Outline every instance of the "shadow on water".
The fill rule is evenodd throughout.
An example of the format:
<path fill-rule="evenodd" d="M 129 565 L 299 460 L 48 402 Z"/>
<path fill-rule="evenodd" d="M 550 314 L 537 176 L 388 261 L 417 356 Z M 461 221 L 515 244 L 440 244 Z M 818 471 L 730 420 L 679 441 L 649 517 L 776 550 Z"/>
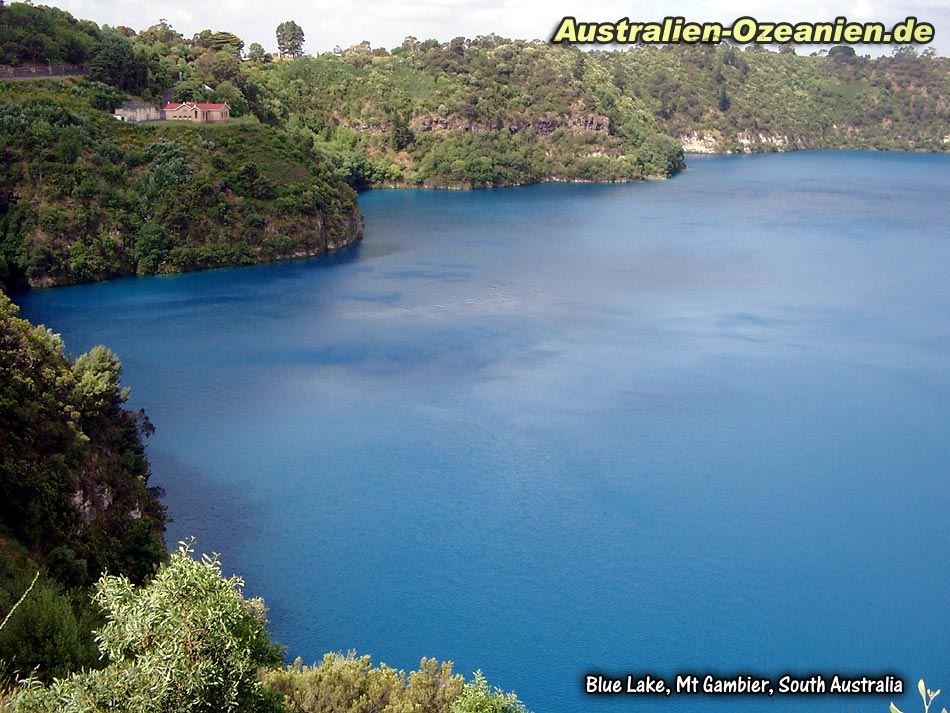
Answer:
<path fill-rule="evenodd" d="M 192 467 L 173 454 L 150 447 L 148 453 L 152 474 L 151 484 L 161 487 L 165 492 L 164 503 L 170 515 L 165 535 L 167 547 L 171 550 L 175 549 L 178 542 L 194 537 L 196 552 L 240 552 L 247 543 L 258 538 L 272 516 L 268 514 L 269 509 L 265 503 L 253 502 L 242 489 L 230 487 L 199 469 Z M 240 523 L 240 527 L 232 527 L 222 532 L 221 522 Z M 235 566 L 234 571 L 241 571 Z"/>

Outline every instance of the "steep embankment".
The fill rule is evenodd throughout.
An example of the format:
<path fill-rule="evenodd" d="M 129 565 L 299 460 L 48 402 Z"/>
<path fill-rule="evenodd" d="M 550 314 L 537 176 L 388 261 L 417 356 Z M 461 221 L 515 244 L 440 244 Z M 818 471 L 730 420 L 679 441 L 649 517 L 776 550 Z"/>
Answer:
<path fill-rule="evenodd" d="M 34 326 L 16 316 L 17 308 L 0 292 L 0 454 L 0 522 L 6 540 L 15 539 L 32 556 L 42 561 L 53 552 L 70 561 L 59 577 L 68 585 L 86 584 L 105 570 L 126 572 L 140 582 L 165 555 L 161 540 L 166 513 L 147 484 L 149 472 L 141 436 L 153 428 L 143 414 L 122 408 L 129 391 L 120 386 L 121 364 L 105 347 L 98 347 L 72 361 L 64 352 L 62 340 L 43 326 Z M 13 550 L 1 548 L 0 557 Z"/>
<path fill-rule="evenodd" d="M 361 237 L 362 225 L 353 190 L 333 174 L 327 163 L 280 130 L 260 125 L 256 120 L 220 125 L 169 124 L 141 126 L 123 124 L 91 105 L 109 101 L 107 86 L 65 79 L 59 82 L 0 84 L 0 237 L 0 273 L 6 282 L 44 286 L 96 280 L 122 275 L 176 272 L 312 255 L 352 243 Z"/>
<path fill-rule="evenodd" d="M 85 599 L 69 595 L 93 582 L 102 572 L 123 573 L 136 582 L 144 582 L 166 555 L 162 537 L 166 512 L 158 500 L 159 491 L 148 486 L 149 470 L 142 439 L 153 428 L 143 414 L 122 408 L 129 392 L 120 385 L 121 366 L 115 356 L 101 346 L 73 360 L 64 354 L 62 341 L 46 328 L 34 326 L 16 316 L 16 307 L 0 292 L 0 613 L 6 615 L 39 570 L 43 573 L 26 602 L 0 631 L 0 683 L 13 670 L 25 675 L 38 668 L 44 680 L 76 668 L 98 665 L 91 631 L 97 614 Z"/>

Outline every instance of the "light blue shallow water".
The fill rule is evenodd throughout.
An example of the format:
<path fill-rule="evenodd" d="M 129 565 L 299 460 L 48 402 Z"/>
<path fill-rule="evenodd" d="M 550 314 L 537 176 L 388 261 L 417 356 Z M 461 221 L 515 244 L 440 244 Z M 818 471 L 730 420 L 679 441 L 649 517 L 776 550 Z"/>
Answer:
<path fill-rule="evenodd" d="M 158 429 L 149 447 L 155 482 L 168 490 L 169 542 L 194 534 L 202 551 L 221 551 L 226 568 L 245 575 L 248 593 L 267 598 L 274 637 L 306 660 L 349 648 L 406 669 L 424 655 L 453 660 L 465 674 L 480 666 L 493 683 L 516 691 L 536 713 L 583 711 L 887 711 L 889 698 L 592 698 L 582 692 L 583 673 L 798 673 L 893 673 L 950 689 L 950 535 L 946 526 L 950 455 L 950 156 L 832 153 L 690 159 L 690 171 L 668 182 L 613 186 L 553 185 L 479 192 L 375 191 L 360 196 L 367 234 L 363 244 L 326 259 L 19 294 L 24 315 L 60 331 L 74 354 L 103 342 L 121 356 L 134 407 L 145 407 Z M 895 699 L 905 711 L 921 709 L 915 694 Z"/>

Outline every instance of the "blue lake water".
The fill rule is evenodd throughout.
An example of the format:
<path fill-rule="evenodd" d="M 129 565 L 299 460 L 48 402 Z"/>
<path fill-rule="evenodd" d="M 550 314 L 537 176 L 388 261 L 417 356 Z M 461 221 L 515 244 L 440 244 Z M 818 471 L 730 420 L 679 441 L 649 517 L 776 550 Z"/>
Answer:
<path fill-rule="evenodd" d="M 912 693 L 893 699 L 907 712 L 922 710 L 915 681 L 950 690 L 950 530 L 945 526 L 950 495 L 950 156 L 805 151 L 790 155 L 690 158 L 688 171 L 670 181 L 620 185 L 551 185 L 475 192 L 375 191 L 361 195 L 366 240 L 331 258 L 33 292 L 16 296 L 25 316 L 62 334 L 74 355 L 102 342 L 120 355 L 135 408 L 144 407 L 158 428 L 148 447 L 156 483 L 168 492 L 169 544 L 195 534 L 199 551 L 216 551 L 269 604 L 272 636 L 307 661 L 351 648 L 400 668 L 415 668 L 423 655 L 452 660 L 466 675 L 480 667 L 493 684 L 516 691 L 535 713 L 586 711 L 887 711 L 890 697 L 590 697 L 583 693 L 584 673 L 691 673 L 899 674 Z"/>

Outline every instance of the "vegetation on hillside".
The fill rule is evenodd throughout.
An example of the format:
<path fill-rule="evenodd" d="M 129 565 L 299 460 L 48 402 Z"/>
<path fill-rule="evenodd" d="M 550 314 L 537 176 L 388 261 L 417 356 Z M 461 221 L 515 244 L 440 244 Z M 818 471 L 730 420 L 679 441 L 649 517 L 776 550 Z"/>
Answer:
<path fill-rule="evenodd" d="M 768 151 L 805 148 L 818 149 L 840 148 L 945 151 L 950 147 L 950 61 L 929 49 L 919 54 L 910 46 L 897 48 L 892 55 L 873 59 L 832 50 L 827 56 L 798 56 L 790 46 L 778 53 L 753 46 L 744 50 L 725 46 L 710 47 L 681 45 L 667 48 L 643 47 L 631 52 L 597 52 L 597 61 L 604 62 L 616 85 L 624 94 L 641 98 L 656 117 L 662 130 L 672 136 L 707 135 L 716 139 L 715 151 Z"/>
<path fill-rule="evenodd" d="M 97 632 L 98 649 L 107 665 L 97 670 L 78 671 L 46 686 L 34 683 L 13 700 L 13 711 L 83 711 L 118 710 L 142 713 L 166 711 L 259 711 L 276 709 L 258 681 L 258 669 L 279 665 L 281 651 L 270 642 L 265 626 L 263 601 L 243 599 L 240 579 L 223 577 L 217 558 L 191 559 L 189 548 L 182 546 L 144 587 L 136 587 L 124 576 L 103 576 L 94 587 L 93 598 L 104 612 L 104 623 Z"/>
<path fill-rule="evenodd" d="M 40 564 L 43 573 L 30 595 L 0 633 L 0 660 L 19 672 L 39 666 L 43 677 L 58 676 L 75 667 L 96 664 L 91 631 L 96 616 L 79 592 L 105 572 L 123 573 L 135 582 L 144 582 L 166 555 L 162 539 L 166 511 L 158 501 L 159 491 L 148 486 L 149 470 L 142 439 L 153 429 L 144 414 L 123 408 L 129 391 L 120 385 L 121 367 L 117 358 L 104 347 L 96 347 L 72 361 L 64 352 L 61 339 L 44 327 L 35 327 L 16 316 L 16 307 L 0 293 L 0 552 L 0 612 L 6 613 L 26 589 Z"/>
<path fill-rule="evenodd" d="M 586 55 L 574 49 L 505 40 L 492 36 L 469 41 L 459 38 L 444 44 L 409 40 L 392 52 L 374 50 L 365 44 L 338 53 L 248 67 L 248 71 L 265 90 L 277 120 L 296 133 L 312 138 L 316 147 L 331 156 L 352 185 L 392 184 L 461 187 L 499 186 L 550 180 L 625 180 L 668 176 L 683 167 L 682 149 L 675 141 L 659 132 L 654 118 L 636 101 L 625 103 L 625 122 L 611 122 L 609 78 L 588 62 Z M 306 91 L 318 87 L 333 87 L 331 92 Z"/>
<path fill-rule="evenodd" d="M 310 152 L 324 156 L 351 185 L 497 186 L 548 180 L 624 180 L 669 175 L 684 166 L 678 140 L 697 134 L 715 151 L 803 148 L 874 148 L 946 150 L 950 109 L 950 62 L 929 50 L 919 53 L 910 45 L 895 49 L 893 56 L 870 59 L 841 46 L 828 53 L 798 56 L 790 44 L 775 52 L 763 48 L 701 45 L 641 46 L 623 50 L 585 52 L 575 47 L 506 39 L 493 35 L 439 41 L 408 38 L 396 49 L 374 48 L 367 42 L 314 57 L 300 57 L 304 29 L 289 19 L 276 29 L 283 59 L 277 62 L 258 45 L 244 57 L 242 40 L 229 32 L 205 30 L 188 39 L 163 20 L 145 30 L 100 27 L 58 11 L 14 5 L 8 15 L 11 26 L 33 38 L 29 57 L 23 42 L 7 46 L 8 57 L 21 62 L 40 55 L 83 57 L 93 64 L 92 78 L 148 99 L 170 92 L 178 99 L 228 101 L 234 115 L 252 115 L 262 122 L 288 129 Z"/>
<path fill-rule="evenodd" d="M 48 62 L 78 64 L 89 62 L 98 50 L 101 33 L 97 24 L 89 20 L 77 20 L 67 12 L 54 7 L 35 7 L 27 3 L 8 3 L 1 11 L 5 29 L 0 41 L 0 65 L 44 64 Z"/>
<path fill-rule="evenodd" d="M 16 713 L 94 713 L 107 710 L 140 713 L 175 711 L 216 712 L 365 713 L 528 713 L 515 695 L 490 688 L 480 672 L 468 683 L 452 672 L 452 664 L 423 658 L 419 669 L 408 674 L 383 665 L 374 668 L 368 656 L 327 654 L 319 665 L 302 666 L 300 661 L 281 669 L 281 650 L 268 639 L 263 600 L 243 598 L 243 582 L 239 577 L 224 578 L 218 557 L 193 558 L 191 545 L 184 542 L 146 585 L 137 587 L 123 576 L 104 576 L 95 584 L 93 597 L 104 615 L 95 636 L 105 666 L 96 670 L 79 670 L 45 684 L 36 679 L 25 679 L 0 702 Z"/>
<path fill-rule="evenodd" d="M 166 273 L 316 254 L 358 239 L 362 229 L 354 191 L 333 175 L 328 165 L 288 133 L 255 123 L 198 126 L 175 124 L 136 126 L 119 122 L 97 107 L 116 103 L 122 94 L 104 84 L 61 79 L 48 83 L 0 83 L 0 248 L 0 275 L 7 284 L 49 285 L 97 280 L 120 275 Z"/>
<path fill-rule="evenodd" d="M 0 61 L 23 63 L 42 57 L 88 63 L 88 81 L 0 83 L 0 276 L 8 283 L 43 285 L 94 280 L 117 275 L 180 271 L 307 255 L 353 241 L 361 231 L 352 188 L 376 186 L 491 187 L 546 181 L 614 181 L 669 176 L 684 167 L 683 146 L 710 151 L 754 151 L 817 148 L 946 150 L 950 144 L 950 60 L 906 46 L 875 60 L 836 48 L 825 56 L 798 56 L 790 45 L 775 53 L 756 46 L 642 46 L 623 51 L 583 51 L 575 47 L 484 36 L 441 42 L 410 37 L 392 51 L 363 44 L 313 57 L 301 56 L 304 30 L 290 19 L 277 28 L 283 55 L 271 57 L 256 44 L 244 55 L 244 41 L 231 32 L 205 30 L 188 39 L 163 20 L 144 30 L 102 27 L 59 10 L 16 3 L 6 9 L 7 40 L 0 48 Z M 122 125 L 107 114 L 127 97 L 156 102 L 163 98 L 227 102 L 237 122 L 224 126 Z"/>
<path fill-rule="evenodd" d="M 873 59 L 842 54 L 806 56 L 724 46 L 637 47 L 626 51 L 584 52 L 576 48 L 487 37 L 440 42 L 409 39 L 390 52 L 364 43 L 339 52 L 281 62 L 244 62 L 242 81 L 266 110 L 258 118 L 284 125 L 290 131 L 313 140 L 315 149 L 326 153 L 351 185 L 495 186 L 549 180 L 623 180 L 670 175 L 684 166 L 681 143 L 694 135 L 708 139 L 709 151 L 756 151 L 803 148 L 872 148 L 946 150 L 950 123 L 950 61 L 904 47 L 892 57 Z M 210 86 L 224 78 L 191 67 L 195 75 Z"/>

